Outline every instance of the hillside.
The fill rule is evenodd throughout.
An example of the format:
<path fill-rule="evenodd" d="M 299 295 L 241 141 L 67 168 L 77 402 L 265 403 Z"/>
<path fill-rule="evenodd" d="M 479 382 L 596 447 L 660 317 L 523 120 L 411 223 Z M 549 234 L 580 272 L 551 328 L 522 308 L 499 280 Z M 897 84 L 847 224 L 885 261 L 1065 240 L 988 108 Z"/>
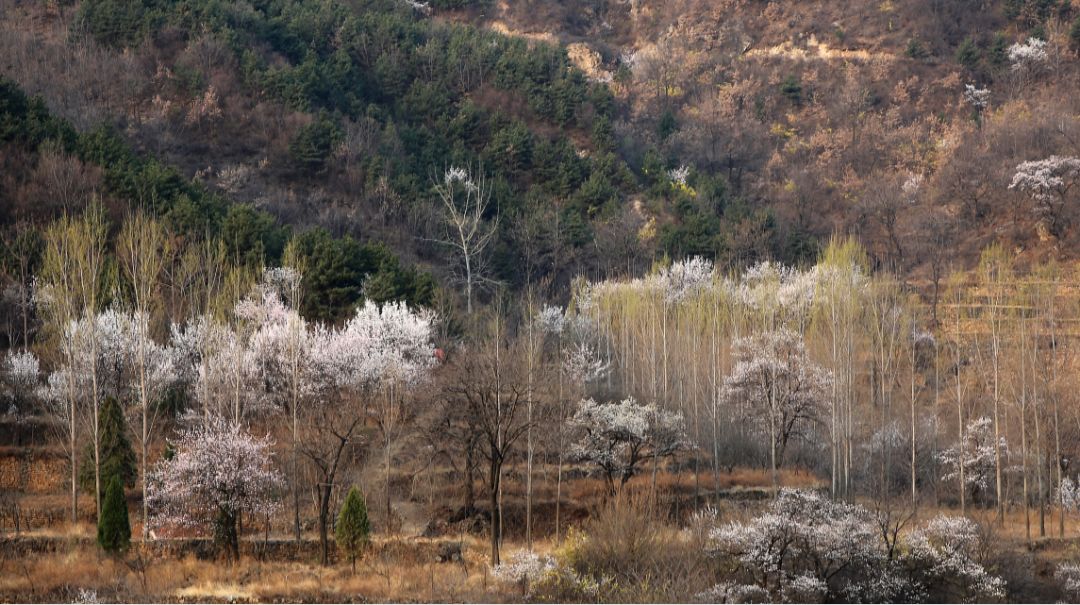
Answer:
<path fill-rule="evenodd" d="M 4 1 L 4 73 L 81 131 L 106 124 L 135 148 L 234 200 L 270 213 L 300 230 L 313 226 L 387 244 L 405 259 L 433 269 L 443 284 L 459 276 L 440 241 L 445 235 L 432 183 L 450 165 L 473 165 L 489 177 L 492 200 L 487 219 L 501 218 L 485 276 L 516 289 L 532 281 L 566 285 L 579 272 L 598 277 L 645 270 L 657 256 L 705 255 L 736 266 L 767 257 L 793 262 L 809 261 L 834 231 L 858 235 L 878 265 L 925 278 L 944 250 L 963 269 L 988 242 L 1001 238 L 1032 259 L 1071 258 L 1075 231 L 1069 220 L 1053 233 L 1039 232 L 1029 197 L 1007 188 L 1020 161 L 1074 153 L 1075 103 L 1076 65 L 1069 4 L 1027 0 L 986 3 L 976 11 L 963 2 L 536 2 L 450 3 L 421 10 L 394 1 L 320 4 L 260 3 L 244 10 L 211 3 L 147 3 L 126 12 L 106 1 L 72 6 Z M 1047 60 L 1020 72 L 1012 67 L 1007 48 L 1031 35 L 1047 38 Z M 966 84 L 990 91 L 987 106 L 978 109 L 963 100 Z"/>
<path fill-rule="evenodd" d="M 0 601 L 153 602 L 1049 602 L 1080 599 L 1080 381 L 1080 0 L 0 0 Z"/>
<path fill-rule="evenodd" d="M 879 265 L 903 274 L 928 275 L 945 250 L 953 268 L 970 268 L 979 251 L 991 241 L 1003 240 L 1030 260 L 1075 259 L 1076 241 L 1072 219 L 1055 234 L 1040 230 L 1030 197 L 1008 188 L 1018 163 L 1076 152 L 1077 12 L 1067 3 L 1014 0 L 973 5 L 965 2 L 642 2 L 575 3 L 501 2 L 481 20 L 495 28 L 524 34 L 545 33 L 570 44 L 586 44 L 604 59 L 598 77 L 611 77 L 613 90 L 628 110 L 617 130 L 635 135 L 621 149 L 632 165 L 644 164 L 654 152 L 665 167 L 690 166 L 694 175 L 720 174 L 738 199 L 773 212 L 780 241 L 776 245 L 790 261 L 815 248 L 823 234 L 838 231 L 858 235 Z M 727 255 L 737 258 L 753 243 L 735 237 L 719 242 L 701 237 L 702 224 L 713 220 L 716 209 L 652 192 L 649 198 L 667 197 L 651 208 L 658 221 L 678 225 L 671 233 L 682 241 L 676 252 L 705 253 L 728 246 Z M 1009 60 L 1009 47 L 1031 36 L 1047 39 L 1045 62 L 1033 67 Z M 964 100 L 965 85 L 990 91 L 987 103 L 979 108 Z"/>

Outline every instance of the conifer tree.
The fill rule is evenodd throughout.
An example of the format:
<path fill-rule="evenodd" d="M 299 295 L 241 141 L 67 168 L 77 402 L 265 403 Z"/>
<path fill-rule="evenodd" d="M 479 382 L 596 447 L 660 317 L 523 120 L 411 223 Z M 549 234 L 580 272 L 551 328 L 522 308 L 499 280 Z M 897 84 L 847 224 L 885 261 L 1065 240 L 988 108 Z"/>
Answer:
<path fill-rule="evenodd" d="M 99 416 L 100 466 L 100 476 L 104 478 L 103 484 L 115 475 L 124 487 L 133 487 L 137 476 L 136 458 L 128 434 L 126 421 L 122 408 L 115 398 L 109 397 L 104 400 Z M 83 463 L 80 474 L 80 481 L 84 490 L 92 492 L 95 478 L 92 444 L 87 444 L 88 451 L 83 457 Z"/>
<path fill-rule="evenodd" d="M 364 499 L 358 489 L 353 487 L 348 493 L 339 515 L 335 530 L 335 540 L 339 549 L 349 556 L 354 573 L 356 557 L 361 554 L 369 543 L 370 525 Z"/>
<path fill-rule="evenodd" d="M 102 549 L 111 554 L 117 554 L 126 551 L 130 544 L 131 531 L 126 501 L 124 495 L 124 491 L 118 474 L 106 475 L 109 479 L 98 524 L 97 540 Z"/>

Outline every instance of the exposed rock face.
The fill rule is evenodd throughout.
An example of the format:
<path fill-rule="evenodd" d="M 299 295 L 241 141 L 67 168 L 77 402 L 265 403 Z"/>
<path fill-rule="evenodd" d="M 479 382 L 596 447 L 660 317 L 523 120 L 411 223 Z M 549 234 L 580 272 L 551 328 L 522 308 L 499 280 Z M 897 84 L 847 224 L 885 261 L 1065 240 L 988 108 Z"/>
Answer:
<path fill-rule="evenodd" d="M 612 79 L 612 73 L 603 68 L 603 60 L 601 55 L 586 44 L 584 43 L 576 42 L 569 44 L 566 48 L 568 57 L 572 63 L 584 72 L 590 80 L 603 82 L 610 82 Z"/>

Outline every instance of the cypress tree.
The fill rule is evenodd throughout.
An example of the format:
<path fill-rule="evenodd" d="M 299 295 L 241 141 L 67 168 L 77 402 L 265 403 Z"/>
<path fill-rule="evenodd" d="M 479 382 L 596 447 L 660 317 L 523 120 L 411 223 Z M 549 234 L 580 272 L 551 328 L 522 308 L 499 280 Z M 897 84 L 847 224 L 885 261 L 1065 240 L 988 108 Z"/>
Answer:
<path fill-rule="evenodd" d="M 335 529 L 335 541 L 339 549 L 350 558 L 353 572 L 355 572 L 355 563 L 357 556 L 361 554 L 369 543 L 370 526 L 365 501 L 359 490 L 353 487 L 348 493 L 339 515 Z"/>
<path fill-rule="evenodd" d="M 137 465 L 135 453 L 129 440 L 126 420 L 121 407 L 115 398 L 109 397 L 104 400 L 101 408 L 99 421 L 102 488 L 104 490 L 109 477 L 117 476 L 122 486 L 133 487 L 137 476 Z M 80 472 L 80 482 L 85 491 L 92 492 L 94 484 L 94 462 L 92 442 L 83 456 L 83 463 Z"/>
<path fill-rule="evenodd" d="M 110 476 L 98 523 L 97 540 L 102 549 L 111 554 L 116 554 L 126 551 L 130 544 L 131 531 L 127 507 L 122 484 L 118 475 L 114 474 Z"/>

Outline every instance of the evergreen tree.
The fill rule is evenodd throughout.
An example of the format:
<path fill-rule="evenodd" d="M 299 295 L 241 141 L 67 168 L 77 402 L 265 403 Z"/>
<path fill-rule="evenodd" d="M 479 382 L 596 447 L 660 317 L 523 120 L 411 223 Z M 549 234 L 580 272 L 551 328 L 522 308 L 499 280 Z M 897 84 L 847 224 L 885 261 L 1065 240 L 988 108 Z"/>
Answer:
<path fill-rule="evenodd" d="M 970 35 L 962 41 L 956 52 L 956 58 L 957 62 L 966 67 L 971 68 L 975 67 L 980 57 L 980 50 L 974 39 Z"/>
<path fill-rule="evenodd" d="M 102 549 L 111 554 L 116 554 L 126 551 L 130 544 L 131 531 L 126 501 L 122 484 L 119 475 L 112 474 L 109 479 L 98 525 L 97 540 Z"/>
<path fill-rule="evenodd" d="M 335 540 L 339 549 L 350 557 L 353 571 L 355 572 L 355 560 L 367 546 L 369 541 L 370 527 L 365 501 L 358 489 L 353 486 L 348 493 L 339 515 L 335 529 Z"/>
<path fill-rule="evenodd" d="M 314 121 L 300 128 L 295 137 L 290 143 L 289 150 L 298 168 L 309 174 L 321 173 L 341 136 L 341 133 L 334 121 L 326 115 L 322 114 Z"/>
<path fill-rule="evenodd" d="M 133 487 L 137 476 L 137 468 L 136 457 L 129 438 L 125 416 L 116 398 L 108 397 L 104 401 L 99 413 L 100 446 L 102 487 L 105 488 L 105 479 L 115 476 L 120 480 L 122 486 Z M 83 456 L 83 462 L 80 472 L 80 483 L 85 491 L 93 493 L 94 479 L 94 461 L 92 443 L 87 443 L 87 451 Z"/>

